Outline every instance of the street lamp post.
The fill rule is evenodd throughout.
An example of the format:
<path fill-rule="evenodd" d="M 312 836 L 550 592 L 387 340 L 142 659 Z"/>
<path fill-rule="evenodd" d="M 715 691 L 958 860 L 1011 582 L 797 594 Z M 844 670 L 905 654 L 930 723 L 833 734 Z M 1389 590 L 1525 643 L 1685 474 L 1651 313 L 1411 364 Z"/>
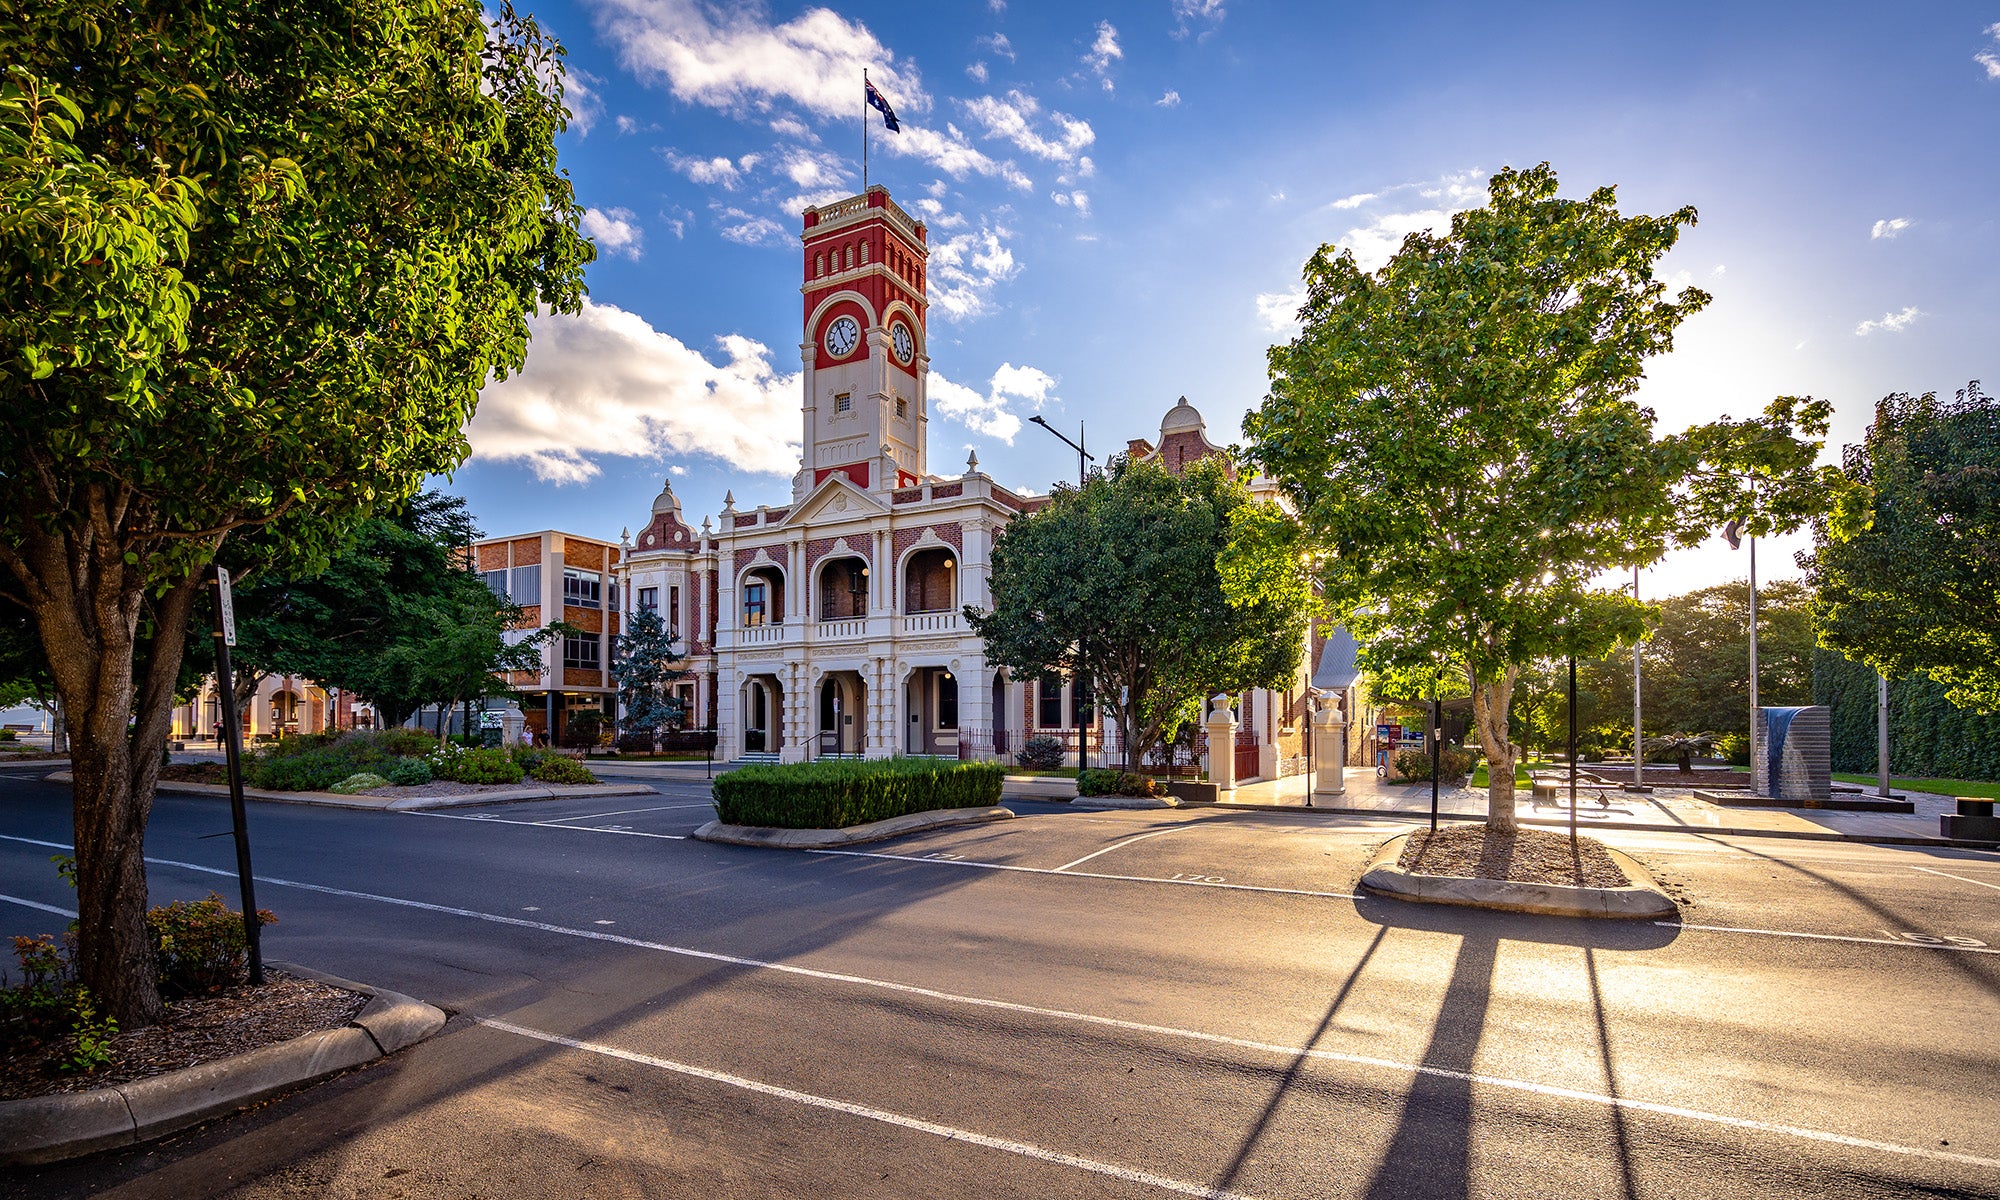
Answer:
<path fill-rule="evenodd" d="M 1079 493 L 1087 483 L 1087 462 L 1095 459 L 1087 453 L 1084 446 L 1085 438 L 1083 422 L 1079 422 L 1079 438 L 1073 441 L 1052 426 L 1039 414 L 1029 419 L 1077 451 L 1079 466 Z M 1088 725 L 1078 720 L 1078 767 L 1079 775 L 1087 766 Z M 1087 683 L 1080 671 L 1076 684 Z M 1126 753 L 1130 762 L 1131 748 L 1126 747 Z M 1081 657 L 1081 642 L 1079 642 L 1079 660 Z M 1073 689 L 1073 705 L 1076 698 Z"/>
<path fill-rule="evenodd" d="M 1748 637 L 1749 664 L 1748 687 L 1750 714 L 1748 746 L 1753 782 L 1758 750 L 1756 720 L 1758 709 L 1758 628 L 1755 536 L 1747 536 L 1748 545 L 1749 594 Z M 1745 539 L 1739 520 L 1730 520 L 1721 533 L 1732 549 L 1739 548 Z"/>

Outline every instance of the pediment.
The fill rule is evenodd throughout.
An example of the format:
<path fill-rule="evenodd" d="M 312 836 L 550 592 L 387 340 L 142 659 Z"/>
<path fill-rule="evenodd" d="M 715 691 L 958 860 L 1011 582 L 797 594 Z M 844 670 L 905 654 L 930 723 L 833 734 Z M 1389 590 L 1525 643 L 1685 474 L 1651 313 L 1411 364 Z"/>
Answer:
<path fill-rule="evenodd" d="M 781 524 L 786 527 L 868 518 L 888 512 L 882 504 L 843 475 L 837 473 L 828 476 L 803 502 L 795 505 Z"/>

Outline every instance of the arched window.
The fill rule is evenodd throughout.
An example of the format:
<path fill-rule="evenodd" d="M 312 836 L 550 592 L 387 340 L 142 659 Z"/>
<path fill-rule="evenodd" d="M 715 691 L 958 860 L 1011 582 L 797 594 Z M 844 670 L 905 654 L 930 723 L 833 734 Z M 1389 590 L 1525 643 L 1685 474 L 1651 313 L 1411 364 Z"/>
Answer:
<path fill-rule="evenodd" d="M 904 570 L 904 610 L 906 614 L 952 611 L 955 607 L 955 554 L 947 547 L 938 546 L 918 551 L 907 560 Z"/>
<path fill-rule="evenodd" d="M 815 256 L 815 277 L 822 277 L 825 273 L 825 256 L 823 252 Z"/>
<path fill-rule="evenodd" d="M 868 262 L 869 256 L 869 242 L 863 241 L 860 246 L 859 262 L 864 265 Z"/>

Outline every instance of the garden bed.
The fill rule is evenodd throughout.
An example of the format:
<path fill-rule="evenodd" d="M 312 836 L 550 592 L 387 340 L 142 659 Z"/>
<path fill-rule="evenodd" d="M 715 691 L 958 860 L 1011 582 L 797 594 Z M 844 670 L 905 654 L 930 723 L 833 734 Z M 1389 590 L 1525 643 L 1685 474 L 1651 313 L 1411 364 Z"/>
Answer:
<path fill-rule="evenodd" d="M 338 1028 L 352 1020 L 368 1002 L 369 996 L 268 969 L 263 987 L 238 986 L 216 994 L 168 1002 L 163 1020 L 154 1025 L 113 1035 L 106 1044 L 113 1061 L 93 1072 L 64 1074 L 55 1070 L 65 1049 L 61 1042 L 26 1045 L 0 1059 L 0 1100 L 85 1091 L 139 1080 L 237 1055 L 319 1031 Z"/>
<path fill-rule="evenodd" d="M 840 829 L 927 811 L 994 806 L 998 804 L 1005 769 L 999 764 L 897 758 L 865 761 L 845 760 L 741 767 L 716 777 L 712 790 L 719 821 L 728 825 L 788 829 Z"/>
<path fill-rule="evenodd" d="M 1411 833 L 1397 863 L 1402 869 L 1416 874 L 1578 887 L 1623 888 L 1632 883 L 1601 843 L 1581 836 L 1573 842 L 1569 836 L 1525 827 L 1508 836 L 1482 824 Z"/>

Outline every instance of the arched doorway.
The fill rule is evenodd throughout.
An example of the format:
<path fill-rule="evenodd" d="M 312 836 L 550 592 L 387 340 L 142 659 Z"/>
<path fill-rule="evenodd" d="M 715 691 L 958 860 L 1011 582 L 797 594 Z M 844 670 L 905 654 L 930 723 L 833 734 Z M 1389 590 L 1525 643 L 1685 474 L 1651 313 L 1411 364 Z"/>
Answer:
<path fill-rule="evenodd" d="M 861 756 L 865 747 L 865 725 L 863 721 L 864 687 L 860 675 L 853 671 L 828 672 L 820 684 L 817 699 L 817 757 Z"/>
<path fill-rule="evenodd" d="M 904 754 L 959 757 L 958 682 L 956 674 L 947 667 L 935 666 L 914 669 L 906 681 Z"/>
<path fill-rule="evenodd" d="M 779 753 L 783 747 L 782 708 L 782 689 L 775 676 L 759 675 L 746 679 L 741 698 L 743 740 L 742 753 L 747 756 Z"/>
<path fill-rule="evenodd" d="M 868 607 L 869 570 L 867 562 L 858 556 L 844 556 L 826 560 L 818 570 L 815 582 L 818 608 L 817 619 L 823 622 L 849 620 L 867 617 Z"/>

